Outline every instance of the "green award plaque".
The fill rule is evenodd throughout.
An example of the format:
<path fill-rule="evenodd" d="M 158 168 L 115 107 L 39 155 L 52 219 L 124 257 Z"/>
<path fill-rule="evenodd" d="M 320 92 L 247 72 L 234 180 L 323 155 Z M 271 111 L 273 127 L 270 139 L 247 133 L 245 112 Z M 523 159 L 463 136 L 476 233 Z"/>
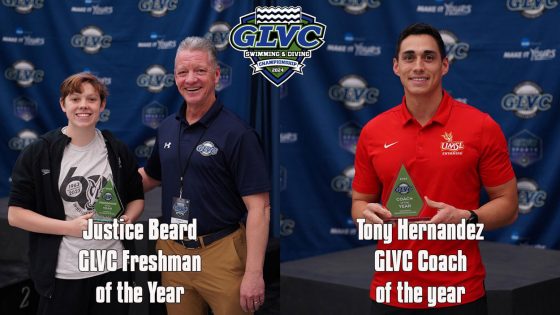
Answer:
<path fill-rule="evenodd" d="M 94 206 L 95 213 L 94 216 L 94 221 L 108 222 L 112 222 L 114 218 L 118 218 L 118 217 L 123 211 L 118 195 L 111 179 L 108 179 L 105 185 L 99 191 L 97 200 Z"/>
<path fill-rule="evenodd" d="M 414 184 L 404 165 L 402 165 L 396 177 L 394 183 L 391 193 L 387 202 L 386 208 L 391 212 L 393 221 L 399 218 L 406 218 L 410 221 L 418 221 L 429 220 L 429 218 L 422 218 L 418 217 L 424 203 L 422 198 L 419 193 Z"/>

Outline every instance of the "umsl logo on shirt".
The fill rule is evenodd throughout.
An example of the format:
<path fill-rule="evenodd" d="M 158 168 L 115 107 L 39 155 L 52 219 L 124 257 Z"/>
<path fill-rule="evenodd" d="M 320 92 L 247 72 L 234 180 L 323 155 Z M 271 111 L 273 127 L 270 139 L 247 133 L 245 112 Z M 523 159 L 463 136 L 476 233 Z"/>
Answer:
<path fill-rule="evenodd" d="M 452 132 L 443 132 L 445 133 L 441 136 L 443 137 L 445 141 L 440 143 L 442 144 L 441 145 L 442 155 L 462 155 L 463 153 L 464 146 L 463 141 L 453 141 L 453 137 Z"/>

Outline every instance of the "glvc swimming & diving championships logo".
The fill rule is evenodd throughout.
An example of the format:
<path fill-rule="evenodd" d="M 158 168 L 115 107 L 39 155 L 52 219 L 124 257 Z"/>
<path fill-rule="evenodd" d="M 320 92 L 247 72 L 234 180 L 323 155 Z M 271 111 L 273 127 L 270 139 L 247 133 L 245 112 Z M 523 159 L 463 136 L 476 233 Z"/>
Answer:
<path fill-rule="evenodd" d="M 326 26 L 316 21 L 315 17 L 301 11 L 301 7 L 293 7 L 256 7 L 255 11 L 240 17 L 240 23 L 233 28 L 230 33 L 229 42 L 234 49 L 243 52 L 244 56 L 252 61 L 253 74 L 260 73 L 273 84 L 278 87 L 289 79 L 294 73 L 303 74 L 304 60 L 311 57 L 313 51 L 324 45 Z"/>

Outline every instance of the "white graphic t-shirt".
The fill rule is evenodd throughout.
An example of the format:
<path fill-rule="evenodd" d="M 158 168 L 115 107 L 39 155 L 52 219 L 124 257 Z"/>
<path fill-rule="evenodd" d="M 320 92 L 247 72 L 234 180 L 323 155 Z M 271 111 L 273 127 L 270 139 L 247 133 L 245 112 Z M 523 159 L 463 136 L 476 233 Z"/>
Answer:
<path fill-rule="evenodd" d="M 113 179 L 107 156 L 107 149 L 101 132 L 96 129 L 96 137 L 86 146 L 80 147 L 70 144 L 65 148 L 61 164 L 61 170 L 58 182 L 59 190 L 63 203 L 66 220 L 71 220 L 93 211 L 99 190 L 104 186 L 108 179 Z M 62 279 L 82 279 L 99 275 L 109 271 L 79 271 L 79 250 L 97 249 L 102 250 L 114 249 L 118 254 L 118 267 L 122 268 L 122 253 L 123 247 L 120 240 L 85 240 L 81 237 L 63 236 L 58 255 L 58 260 L 55 277 Z M 66 134 L 66 128 L 61 131 Z"/>

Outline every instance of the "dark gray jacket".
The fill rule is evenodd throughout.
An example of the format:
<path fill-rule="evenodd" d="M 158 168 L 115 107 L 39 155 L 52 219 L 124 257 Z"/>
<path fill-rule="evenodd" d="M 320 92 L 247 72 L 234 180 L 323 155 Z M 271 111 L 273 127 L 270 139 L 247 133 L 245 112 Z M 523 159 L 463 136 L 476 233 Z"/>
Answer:
<path fill-rule="evenodd" d="M 9 206 L 21 207 L 51 218 L 65 220 L 64 208 L 59 191 L 58 182 L 64 149 L 71 140 L 68 136 L 64 135 L 59 128 L 48 132 L 24 149 L 16 161 L 12 173 L 12 184 L 9 199 Z M 62 236 L 30 232 L 29 242 L 30 276 L 39 294 L 50 298 L 54 292 L 55 276 L 58 254 Z M 107 131 L 102 132 L 107 147 L 109 161 L 116 187 L 122 202 L 125 207 L 129 202 L 140 199 L 144 199 L 141 177 L 137 171 L 138 167 L 136 160 L 125 144 L 113 137 L 111 133 Z M 123 245 L 128 249 L 132 248 L 132 241 L 123 241 Z"/>

